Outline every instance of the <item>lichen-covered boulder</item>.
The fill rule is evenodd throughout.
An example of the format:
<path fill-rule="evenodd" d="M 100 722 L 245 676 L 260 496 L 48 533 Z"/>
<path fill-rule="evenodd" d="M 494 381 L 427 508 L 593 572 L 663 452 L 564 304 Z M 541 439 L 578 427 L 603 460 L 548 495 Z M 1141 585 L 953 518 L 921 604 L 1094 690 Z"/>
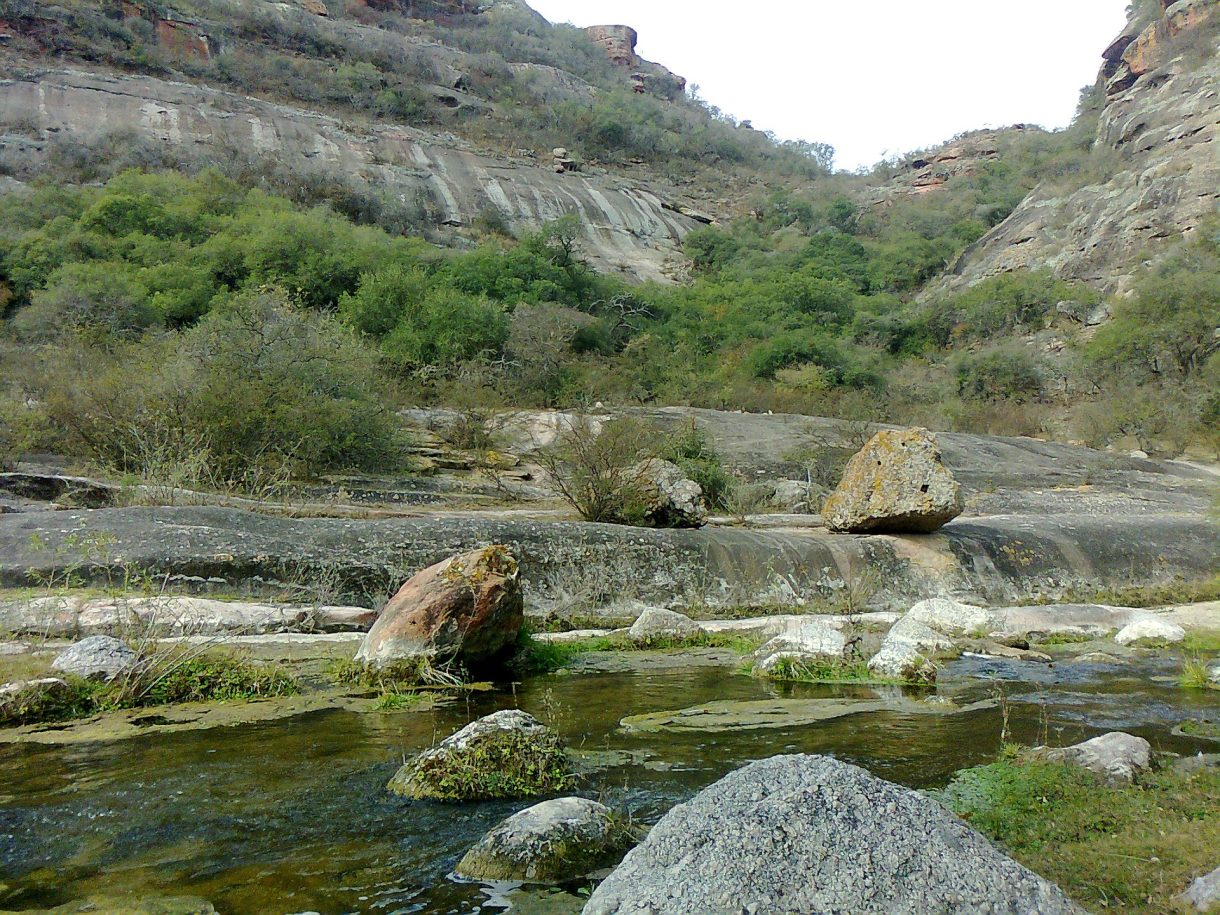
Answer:
<path fill-rule="evenodd" d="M 540 883 L 559 883 L 574 880 L 618 863 L 623 853 L 633 842 L 633 833 L 604 805 L 584 798 L 566 797 L 543 802 L 515 814 L 494 828 L 466 853 L 456 868 L 457 874 L 477 880 Z"/>
<path fill-rule="evenodd" d="M 1144 618 L 1133 620 L 1115 635 L 1115 640 L 1119 645 L 1130 646 L 1145 642 L 1155 643 L 1175 644 L 1184 641 L 1186 633 L 1183 628 L 1175 624 L 1149 616 Z"/>
<path fill-rule="evenodd" d="M 571 764 L 557 735 L 530 715 L 519 710 L 502 710 L 475 721 L 402 766 L 387 786 L 391 792 L 414 799 L 430 799 L 451 802 L 533 797 L 565 790 L 573 783 Z"/>
<path fill-rule="evenodd" d="M 839 485 L 823 505 L 822 516 L 831 531 L 851 533 L 926 533 L 935 531 L 962 513 L 964 504 L 961 487 L 942 462 L 940 448 L 934 435 L 925 429 L 880 431 L 848 462 Z"/>
<path fill-rule="evenodd" d="M 384 608 L 359 649 L 356 659 L 380 668 L 423 655 L 444 660 L 455 660 L 474 665 L 485 664 L 514 645 L 524 621 L 524 607 L 517 562 L 506 547 L 497 545 L 456 556 L 421 571 L 404 584 Z"/>
<path fill-rule="evenodd" d="M 136 652 L 118 639 L 100 635 L 83 639 L 61 652 L 52 663 L 52 669 L 63 674 L 89 680 L 111 681 L 131 669 L 139 661 Z"/>
<path fill-rule="evenodd" d="M 661 608 L 649 607 L 642 612 L 628 631 L 628 637 L 637 644 L 644 645 L 657 642 L 682 641 L 693 639 L 705 633 L 703 628 L 689 617 L 677 612 Z"/>
<path fill-rule="evenodd" d="M 924 794 L 886 782 L 857 767 L 823 756 L 791 755 L 759 761 L 737 770 L 669 812 L 596 890 L 583 910 L 584 915 L 621 915 L 642 912 L 688 915 L 839 912 L 857 915 L 924 915 L 928 913 L 1034 913 L 1056 915 L 1081 912 L 1058 888 L 998 851 L 990 842 Z"/>
<path fill-rule="evenodd" d="M 647 524 L 660 528 L 701 528 L 708 522 L 708 511 L 705 496 L 700 485 L 689 479 L 679 467 L 671 462 L 654 458 L 640 463 L 631 469 L 631 477 L 639 482 L 639 490 L 644 503 L 644 519 Z"/>
<path fill-rule="evenodd" d="M 1112 732 L 1065 748 L 1038 748 L 1037 753 L 1048 761 L 1064 763 L 1081 767 L 1093 772 L 1112 785 L 1130 784 L 1140 774 L 1148 770 L 1151 763 L 1151 749 L 1148 740 L 1122 732 Z"/>

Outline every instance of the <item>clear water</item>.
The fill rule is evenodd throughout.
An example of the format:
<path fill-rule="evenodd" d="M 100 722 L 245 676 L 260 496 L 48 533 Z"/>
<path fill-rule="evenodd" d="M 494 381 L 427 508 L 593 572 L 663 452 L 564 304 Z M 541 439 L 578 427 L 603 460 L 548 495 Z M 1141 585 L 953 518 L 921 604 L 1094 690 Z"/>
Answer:
<path fill-rule="evenodd" d="M 332 711 L 261 724 L 76 746 L 11 745 L 0 748 L 0 909 L 42 908 L 97 894 L 143 897 L 186 894 L 206 898 L 222 913 L 501 912 L 504 897 L 448 876 L 457 859 L 484 831 L 528 802 L 449 806 L 412 802 L 391 796 L 382 788 L 403 759 L 482 714 L 514 704 L 556 723 L 571 745 L 592 750 L 631 750 L 644 757 L 591 776 L 584 793 L 607 796 L 648 822 L 738 765 L 788 751 L 832 753 L 894 781 L 916 787 L 941 785 L 956 769 L 993 760 L 1004 719 L 1000 707 L 958 716 L 918 718 L 886 713 L 834 720 L 798 729 L 706 734 L 622 735 L 616 725 L 626 715 L 680 708 L 716 699 L 758 699 L 776 695 L 776 689 L 724 669 L 702 668 L 660 673 L 539 677 L 510 690 L 430 711 L 391 714 Z M 1186 753 L 1210 749 L 1206 744 L 1169 736 L 1179 720 L 1215 711 L 1215 696 L 1186 693 L 1170 682 L 1180 665 L 1169 659 L 1125 667 L 1042 666 L 964 659 L 945 670 L 939 692 L 965 702 L 988 697 L 1002 684 L 1013 738 L 1032 743 L 1045 731 L 1053 742 L 1068 743 L 1118 727 L 1147 737 L 1160 749 Z M 793 696 L 874 695 L 865 688 L 791 687 L 777 692 Z M 579 911 L 579 897 L 550 895 L 545 911 Z"/>

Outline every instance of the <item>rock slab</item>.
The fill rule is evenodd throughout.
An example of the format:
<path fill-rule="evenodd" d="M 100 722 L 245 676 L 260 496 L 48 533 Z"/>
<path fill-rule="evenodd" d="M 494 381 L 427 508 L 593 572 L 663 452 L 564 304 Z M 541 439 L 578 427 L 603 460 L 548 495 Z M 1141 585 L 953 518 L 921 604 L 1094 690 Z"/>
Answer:
<path fill-rule="evenodd" d="M 928 797 L 874 777 L 863 769 L 823 756 L 777 756 L 739 769 L 669 812 L 595 892 L 583 910 L 585 915 L 651 912 L 669 915 L 737 915 L 741 913 L 919 913 L 1077 913 L 1081 911 L 1057 887 L 1000 853 L 993 845 Z"/>
<path fill-rule="evenodd" d="M 823 505 L 822 516 L 831 531 L 842 533 L 931 533 L 961 514 L 964 504 L 961 487 L 942 461 L 939 443 L 932 433 L 924 429 L 882 430 L 849 460 L 839 485 Z"/>
<path fill-rule="evenodd" d="M 479 880 L 557 883 L 572 880 L 616 863 L 621 857 L 627 832 L 619 827 L 611 810 L 600 803 L 580 797 L 569 797 L 545 801 L 515 814 L 488 832 L 461 860 L 456 869 L 459 875 Z"/>
<path fill-rule="evenodd" d="M 455 556 L 422 571 L 407 581 L 387 604 L 361 645 L 356 658 L 370 665 L 382 667 L 423 655 L 478 665 L 494 660 L 514 643 L 524 622 L 524 605 L 516 560 L 506 547 L 497 545 Z"/>

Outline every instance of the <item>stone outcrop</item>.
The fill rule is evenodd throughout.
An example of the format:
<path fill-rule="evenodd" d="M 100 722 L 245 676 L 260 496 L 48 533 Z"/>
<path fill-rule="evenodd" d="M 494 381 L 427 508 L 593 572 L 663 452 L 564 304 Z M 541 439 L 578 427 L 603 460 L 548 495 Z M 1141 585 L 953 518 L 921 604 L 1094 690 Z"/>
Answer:
<path fill-rule="evenodd" d="M 1220 82 L 1220 54 L 1216 51 L 1215 0 L 1186 0 L 1171 5 L 1162 18 L 1151 24 L 1134 23 L 1107 50 L 1101 77 L 1109 94 L 1099 119 L 1095 153 L 1111 152 L 1116 166 L 1107 177 L 1081 188 L 1061 193 L 1050 185 L 1036 188 L 1005 221 L 964 252 L 941 289 L 959 289 L 994 275 L 1018 269 L 1050 269 L 1060 278 L 1084 281 L 1107 293 L 1126 292 L 1139 268 L 1158 257 L 1216 213 L 1220 198 L 1220 97 L 1214 89 Z M 1201 43 L 1204 49 L 1183 55 L 1177 50 L 1181 41 Z"/>
<path fill-rule="evenodd" d="M 628 636 L 632 641 L 642 645 L 656 642 L 688 640 L 703 634 L 703 629 L 688 616 L 667 609 L 650 607 L 644 610 L 628 630 Z"/>
<path fill-rule="evenodd" d="M 93 636 L 76 643 L 59 654 L 52 663 L 52 669 L 59 673 L 88 680 L 111 681 L 134 667 L 138 660 L 136 652 L 123 642 L 107 636 Z"/>
<path fill-rule="evenodd" d="M 476 665 L 491 662 L 514 644 L 524 621 L 523 601 L 517 561 L 506 547 L 497 545 L 450 558 L 422 571 L 408 580 L 387 604 L 363 642 L 356 659 L 373 666 L 386 666 L 421 656 Z"/>
<path fill-rule="evenodd" d="M 586 35 L 605 52 L 608 58 L 617 65 L 625 67 L 633 67 L 639 62 L 636 53 L 638 34 L 635 29 L 625 25 L 598 25 L 585 28 Z"/>
<path fill-rule="evenodd" d="M 1151 761 L 1151 747 L 1147 740 L 1122 732 L 1112 732 L 1069 747 L 1053 749 L 1039 748 L 1037 752 L 1049 761 L 1078 766 L 1094 773 L 1111 785 L 1131 784 L 1135 778 L 1149 769 Z"/>
<path fill-rule="evenodd" d="M 459 875 L 478 880 L 554 884 L 578 879 L 598 870 L 618 863 L 632 834 L 619 824 L 611 810 L 602 804 L 581 797 L 568 797 L 543 802 L 515 814 L 494 828 L 463 856 L 455 869 Z"/>
<path fill-rule="evenodd" d="M 391 792 L 414 799 L 429 799 L 453 802 L 532 797 L 569 788 L 572 780 L 570 763 L 558 738 L 532 716 L 519 710 L 502 710 L 475 721 L 403 765 L 387 786 Z"/>
<path fill-rule="evenodd" d="M 823 506 L 822 515 L 829 529 L 836 532 L 927 533 L 938 529 L 961 514 L 964 504 L 960 486 L 942 462 L 939 445 L 934 435 L 922 428 L 900 431 L 885 430 L 879 433 L 848 462 L 839 485 Z"/>
<path fill-rule="evenodd" d="M 1006 143 L 1012 139 L 1029 132 L 1044 133 L 1040 128 L 1031 125 L 1017 124 L 1003 130 L 981 130 L 963 134 L 946 143 L 915 155 L 900 164 L 896 176 L 866 196 L 864 201 L 866 205 L 875 208 L 890 206 L 899 201 L 941 191 L 953 179 L 978 177 L 989 166 L 1001 160 Z"/>
<path fill-rule="evenodd" d="M 0 124 L 29 123 L 44 139 L 0 138 L 9 162 L 23 162 L 31 173 L 38 171 L 59 142 L 95 143 L 117 133 L 132 134 L 151 147 L 201 165 L 237 157 L 275 160 L 277 167 L 293 175 L 330 179 L 338 175 L 358 188 L 418 205 L 420 218 L 445 230 L 472 225 L 482 212 L 498 211 L 512 227 L 529 230 L 570 213 L 579 218 L 584 253 L 598 269 L 636 279 L 669 282 L 668 270 L 686 233 L 699 225 L 645 184 L 592 175 L 556 174 L 554 169 L 525 161 L 482 155 L 461 147 L 453 136 L 443 137 L 401 125 L 372 125 L 362 131 L 339 118 L 200 86 L 136 75 L 104 76 L 73 69 L 38 69 L 0 79 Z"/>
<path fill-rule="evenodd" d="M 688 478 L 678 466 L 668 461 L 654 458 L 643 462 L 630 470 L 628 477 L 639 482 L 645 505 L 644 521 L 651 526 L 665 528 L 700 528 L 708 522 L 707 506 L 702 489 L 698 484 Z"/>
<path fill-rule="evenodd" d="M 644 911 L 697 915 L 751 912 L 953 913 L 1001 912 L 1076 913 L 1081 911 L 1056 887 L 999 852 L 993 845 L 925 795 L 885 782 L 854 766 L 823 756 L 781 756 L 751 764 L 731 774 L 669 812 L 591 896 L 583 915 L 608 915 Z"/>

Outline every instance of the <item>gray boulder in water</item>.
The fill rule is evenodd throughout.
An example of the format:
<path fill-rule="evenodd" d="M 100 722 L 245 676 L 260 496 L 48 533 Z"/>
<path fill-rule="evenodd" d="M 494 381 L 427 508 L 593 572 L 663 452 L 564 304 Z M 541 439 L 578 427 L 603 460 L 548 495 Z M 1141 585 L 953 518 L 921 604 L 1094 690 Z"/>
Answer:
<path fill-rule="evenodd" d="M 597 890 L 583 909 L 584 915 L 649 912 L 667 915 L 738 915 L 742 913 L 919 913 L 984 913 L 1014 915 L 1053 915 L 1082 912 L 1055 886 L 999 852 L 990 842 L 928 797 L 874 777 L 863 769 L 823 756 L 790 755 L 759 761 L 732 773 L 668 813 Z"/>

